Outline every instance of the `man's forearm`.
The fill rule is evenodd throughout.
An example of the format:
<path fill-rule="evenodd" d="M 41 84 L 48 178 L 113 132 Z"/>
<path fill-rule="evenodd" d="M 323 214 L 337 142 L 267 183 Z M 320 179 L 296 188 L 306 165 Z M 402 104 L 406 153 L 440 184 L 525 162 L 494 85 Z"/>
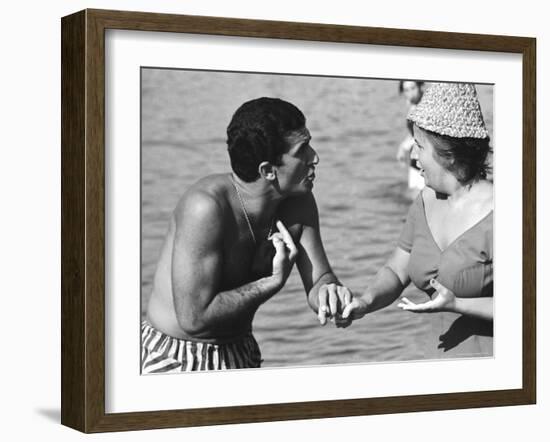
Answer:
<path fill-rule="evenodd" d="M 323 274 L 312 287 L 309 291 L 307 297 L 308 303 L 310 307 L 314 312 L 318 313 L 319 305 L 319 299 L 318 294 L 319 290 L 322 285 L 327 284 L 333 283 L 340 284 L 336 276 L 330 271 Z"/>
<path fill-rule="evenodd" d="M 266 301 L 280 290 L 282 286 L 276 278 L 272 276 L 257 280 L 231 290 L 220 292 L 215 295 L 207 305 L 190 313 L 190 327 L 194 333 L 199 333 L 205 329 L 230 327 L 255 311 L 260 305 Z"/>

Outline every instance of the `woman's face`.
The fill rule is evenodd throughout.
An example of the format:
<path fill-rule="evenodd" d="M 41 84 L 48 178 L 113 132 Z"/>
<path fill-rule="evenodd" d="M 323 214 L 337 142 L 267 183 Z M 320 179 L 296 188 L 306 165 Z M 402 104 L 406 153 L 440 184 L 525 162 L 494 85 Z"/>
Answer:
<path fill-rule="evenodd" d="M 420 100 L 422 96 L 422 92 L 417 82 L 413 81 L 403 81 L 403 93 L 405 97 L 410 104 L 417 105 Z"/>
<path fill-rule="evenodd" d="M 417 152 L 419 165 L 421 168 L 421 174 L 424 178 L 426 185 L 438 192 L 445 193 L 449 183 L 456 181 L 456 179 L 452 173 L 443 167 L 436 159 L 437 154 L 434 147 L 433 143 L 424 130 L 415 125 L 413 129 L 415 143 L 414 148 Z"/>

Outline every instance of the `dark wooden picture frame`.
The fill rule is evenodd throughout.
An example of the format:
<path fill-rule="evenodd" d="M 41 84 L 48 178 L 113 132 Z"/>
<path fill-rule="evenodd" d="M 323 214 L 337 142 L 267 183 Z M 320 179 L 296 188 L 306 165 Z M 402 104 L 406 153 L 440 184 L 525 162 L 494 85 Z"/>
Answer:
<path fill-rule="evenodd" d="M 61 305 L 62 387 L 61 423 L 84 432 L 95 432 L 302 419 L 527 404 L 536 402 L 536 40 L 532 38 L 332 25 L 100 10 L 85 10 L 62 18 L 62 247 L 62 301 Z M 123 413 L 105 413 L 105 122 L 105 29 L 133 30 L 349 43 L 514 53 L 522 55 L 523 81 L 523 285 L 522 388 L 517 389 L 275 404 Z"/>

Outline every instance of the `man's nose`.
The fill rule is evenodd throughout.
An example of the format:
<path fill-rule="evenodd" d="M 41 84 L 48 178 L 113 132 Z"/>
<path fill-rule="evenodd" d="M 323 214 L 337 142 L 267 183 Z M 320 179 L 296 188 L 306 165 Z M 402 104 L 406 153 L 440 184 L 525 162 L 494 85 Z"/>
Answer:
<path fill-rule="evenodd" d="M 312 158 L 311 163 L 312 165 L 316 165 L 318 164 L 320 160 L 318 155 L 316 151 L 312 148 L 313 157 Z"/>

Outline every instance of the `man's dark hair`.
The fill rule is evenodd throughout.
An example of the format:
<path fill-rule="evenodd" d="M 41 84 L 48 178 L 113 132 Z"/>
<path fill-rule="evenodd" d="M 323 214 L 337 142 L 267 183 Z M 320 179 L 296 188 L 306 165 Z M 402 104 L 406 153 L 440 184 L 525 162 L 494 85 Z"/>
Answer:
<path fill-rule="evenodd" d="M 305 116 L 295 105 L 280 99 L 263 97 L 246 102 L 240 106 L 234 114 L 227 130 L 227 143 L 232 169 L 237 176 L 244 181 L 251 182 L 259 178 L 258 166 L 261 162 L 266 161 L 276 165 L 280 163 L 280 156 L 289 149 L 285 138 L 290 132 L 298 130 L 305 126 Z"/>

